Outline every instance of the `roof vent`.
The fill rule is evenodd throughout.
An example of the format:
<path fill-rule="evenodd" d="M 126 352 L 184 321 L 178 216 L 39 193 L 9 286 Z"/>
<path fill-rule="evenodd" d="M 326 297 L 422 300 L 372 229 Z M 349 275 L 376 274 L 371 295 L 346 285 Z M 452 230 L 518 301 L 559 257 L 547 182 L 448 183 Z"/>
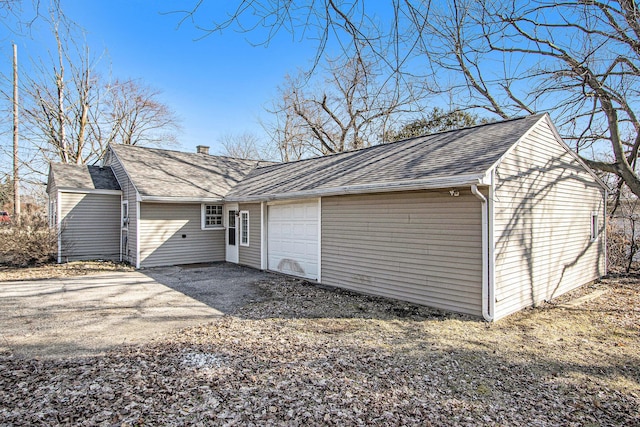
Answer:
<path fill-rule="evenodd" d="M 197 153 L 202 154 L 209 154 L 209 146 L 199 145 L 197 146 L 196 147 Z"/>

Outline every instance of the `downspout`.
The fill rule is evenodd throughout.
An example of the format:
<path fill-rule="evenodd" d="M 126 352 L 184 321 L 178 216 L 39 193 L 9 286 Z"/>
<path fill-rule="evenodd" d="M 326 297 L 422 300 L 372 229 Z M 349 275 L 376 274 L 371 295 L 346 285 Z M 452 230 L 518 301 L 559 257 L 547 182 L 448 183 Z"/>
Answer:
<path fill-rule="evenodd" d="M 136 264 L 135 268 L 140 269 L 141 262 L 140 261 L 140 204 L 141 206 L 139 193 L 136 192 L 136 231 L 135 229 L 136 237 L 136 252 L 135 250 L 136 258 Z M 127 231 L 127 239 L 129 235 Z"/>
<path fill-rule="evenodd" d="M 473 184 L 470 188 L 473 195 L 480 200 L 481 204 L 482 232 L 482 314 L 484 319 L 488 322 L 493 321 L 493 313 L 491 309 L 493 305 L 490 300 L 493 297 L 492 286 L 490 279 L 489 250 L 489 237 L 488 202 L 486 198 L 478 189 L 477 185 Z"/>

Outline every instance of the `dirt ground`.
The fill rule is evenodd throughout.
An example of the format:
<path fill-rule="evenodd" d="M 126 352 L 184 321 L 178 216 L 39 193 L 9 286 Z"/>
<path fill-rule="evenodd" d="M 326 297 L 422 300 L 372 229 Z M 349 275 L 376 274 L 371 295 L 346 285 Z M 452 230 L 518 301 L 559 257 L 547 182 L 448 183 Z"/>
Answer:
<path fill-rule="evenodd" d="M 288 425 L 360 425 L 627 426 L 640 424 L 640 278 L 633 276 L 614 277 L 582 288 L 538 308 L 529 309 L 490 325 L 477 319 L 395 301 L 328 289 L 276 275 L 255 284 L 264 298 L 239 307 L 231 313 L 199 325 L 171 333 L 147 344 L 118 346 L 95 357 L 32 358 L 6 351 L 0 354 L 0 425 L 7 425 Z"/>

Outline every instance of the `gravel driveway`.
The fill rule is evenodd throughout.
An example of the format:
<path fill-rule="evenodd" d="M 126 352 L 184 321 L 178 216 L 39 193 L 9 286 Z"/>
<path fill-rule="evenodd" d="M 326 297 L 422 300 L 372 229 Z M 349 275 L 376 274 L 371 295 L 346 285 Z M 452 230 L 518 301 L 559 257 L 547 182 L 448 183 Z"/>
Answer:
<path fill-rule="evenodd" d="M 0 282 L 0 353 L 11 349 L 14 353 L 34 357 L 83 356 L 100 354 L 116 345 L 149 342 L 169 332 L 206 322 L 239 309 L 248 303 L 260 301 L 265 298 L 265 292 L 254 283 L 270 279 L 271 274 L 230 264 L 222 263 L 196 266 L 155 268 L 137 271 L 105 273 L 97 275 L 54 279 Z"/>

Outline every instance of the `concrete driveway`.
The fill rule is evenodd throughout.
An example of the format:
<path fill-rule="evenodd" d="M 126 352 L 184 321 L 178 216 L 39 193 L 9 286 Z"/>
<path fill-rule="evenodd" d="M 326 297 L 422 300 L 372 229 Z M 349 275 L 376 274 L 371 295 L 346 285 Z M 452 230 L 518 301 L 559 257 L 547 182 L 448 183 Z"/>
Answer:
<path fill-rule="evenodd" d="M 201 266 L 154 268 L 131 272 L 117 272 L 88 276 L 44 280 L 0 282 L 0 352 L 10 351 L 19 355 L 45 357 L 71 357 L 99 354 L 117 345 L 148 342 L 166 333 L 186 327 L 208 322 L 226 313 L 230 313 L 246 304 L 266 299 L 254 283 L 269 279 L 270 274 L 230 264 L 223 263 Z"/>

